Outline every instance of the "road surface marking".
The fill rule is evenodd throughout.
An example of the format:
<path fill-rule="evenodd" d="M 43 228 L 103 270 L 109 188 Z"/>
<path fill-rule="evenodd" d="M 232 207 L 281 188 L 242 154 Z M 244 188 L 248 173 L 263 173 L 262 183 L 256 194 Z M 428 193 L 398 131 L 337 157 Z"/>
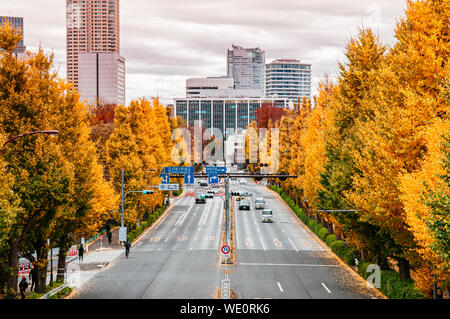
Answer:
<path fill-rule="evenodd" d="M 248 247 L 253 247 L 254 245 L 250 238 L 248 236 L 245 240 L 245 245 Z"/>
<path fill-rule="evenodd" d="M 203 239 L 205 241 L 213 241 L 215 238 L 215 236 L 204 236 Z"/>
<path fill-rule="evenodd" d="M 239 263 L 239 265 L 244 266 L 283 266 L 302 267 L 338 267 L 341 265 L 335 265 L 315 264 L 284 264 L 266 263 Z"/>
<path fill-rule="evenodd" d="M 179 236 L 175 239 L 178 241 L 186 241 L 188 237 L 186 236 Z"/>
<path fill-rule="evenodd" d="M 281 292 L 285 291 L 283 290 L 280 283 L 278 281 L 277 283 L 279 288 Z"/>
<path fill-rule="evenodd" d="M 322 285 L 326 290 L 330 295 L 331 293 L 331 292 L 324 283 L 321 283 Z"/>
<path fill-rule="evenodd" d="M 175 224 L 175 226 L 182 225 L 185 220 L 187 216 L 194 207 L 196 205 L 191 205 L 189 209 L 186 212 L 182 213 Z"/>
<path fill-rule="evenodd" d="M 266 250 L 266 248 L 262 239 L 261 237 L 260 240 L 260 241 L 263 247 L 263 250 Z"/>
<path fill-rule="evenodd" d="M 275 247 L 283 247 L 283 245 L 279 240 L 277 237 L 273 237 L 273 239 L 272 237 L 273 243 Z"/>
<path fill-rule="evenodd" d="M 293 247 L 298 254 L 298 250 L 294 244 L 290 239 L 289 237 L 288 240 Z"/>

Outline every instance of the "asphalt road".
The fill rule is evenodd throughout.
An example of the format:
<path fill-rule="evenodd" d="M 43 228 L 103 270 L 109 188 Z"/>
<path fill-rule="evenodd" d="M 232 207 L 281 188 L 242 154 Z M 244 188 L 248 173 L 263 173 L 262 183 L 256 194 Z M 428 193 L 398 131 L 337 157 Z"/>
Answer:
<path fill-rule="evenodd" d="M 240 185 L 234 182 L 231 190 L 242 190 L 251 192 L 253 196 L 248 198 L 251 204 L 251 210 L 238 210 L 239 201 L 235 201 L 235 220 L 237 255 L 237 263 L 230 273 L 231 285 L 239 298 L 274 298 L 291 299 L 370 298 L 376 296 L 366 287 L 364 282 L 356 280 L 351 270 L 346 267 L 315 238 L 281 200 L 278 196 L 263 186 L 254 184 Z M 263 197 L 266 203 L 264 207 L 272 209 L 274 218 L 274 223 L 261 223 L 261 209 L 256 210 L 254 203 L 256 197 Z"/>
<path fill-rule="evenodd" d="M 168 215 L 131 250 L 129 258 L 120 257 L 108 268 L 98 274 L 87 283 L 77 297 L 90 299 L 103 298 L 138 299 L 142 298 L 175 299 L 207 299 L 215 297 L 220 284 L 221 274 L 218 255 L 223 213 L 223 202 L 220 198 L 208 199 L 206 204 L 195 204 L 195 197 L 184 197 L 177 200 Z"/>
<path fill-rule="evenodd" d="M 257 298 L 309 299 L 332 298 L 368 298 L 375 297 L 362 280 L 358 280 L 353 273 L 321 244 L 289 210 L 287 206 L 272 192 L 262 186 L 253 184 L 239 185 L 236 181 L 232 181 L 231 190 L 246 190 L 252 192 L 250 211 L 239 211 L 235 201 L 235 221 L 237 256 L 237 263 L 230 267 L 231 288 L 238 298 L 252 299 Z M 107 269 L 100 272 L 85 284 L 75 298 L 166 299 L 204 299 L 215 298 L 221 280 L 224 276 L 224 266 L 220 264 L 219 251 L 223 217 L 223 200 L 219 198 L 207 199 L 206 204 L 195 204 L 195 197 L 183 197 L 176 200 L 171 210 L 157 226 L 132 248 L 129 260 L 120 255 Z M 261 223 L 260 215 L 262 211 L 254 209 L 254 197 L 265 197 L 267 207 L 273 208 L 274 223 Z"/>

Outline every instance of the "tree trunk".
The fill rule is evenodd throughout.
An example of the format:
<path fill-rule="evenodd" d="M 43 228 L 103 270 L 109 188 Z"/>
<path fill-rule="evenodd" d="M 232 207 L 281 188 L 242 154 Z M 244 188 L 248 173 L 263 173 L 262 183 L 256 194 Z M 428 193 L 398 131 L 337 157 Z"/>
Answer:
<path fill-rule="evenodd" d="M 69 249 L 69 242 L 66 237 L 60 238 L 59 245 L 58 264 L 56 281 L 64 281 L 65 275 L 66 270 L 67 272 L 66 265 L 67 250 Z"/>
<path fill-rule="evenodd" d="M 18 275 L 17 277 L 18 271 L 19 260 L 18 255 L 18 241 L 16 240 L 10 240 L 10 251 L 8 257 L 8 268 L 7 291 L 8 298 L 12 298 L 13 297 L 17 294 L 18 282 Z"/>
<path fill-rule="evenodd" d="M 36 263 L 35 263 L 34 267 L 36 271 L 37 277 L 36 287 L 35 291 L 38 293 L 45 293 L 46 287 L 47 268 L 48 266 L 48 253 L 49 252 L 44 249 L 40 249 L 36 251 L 37 257 Z"/>
<path fill-rule="evenodd" d="M 406 259 L 402 258 L 397 258 L 399 271 L 400 277 L 403 280 L 409 280 L 411 279 L 410 274 L 410 265 L 408 261 Z"/>

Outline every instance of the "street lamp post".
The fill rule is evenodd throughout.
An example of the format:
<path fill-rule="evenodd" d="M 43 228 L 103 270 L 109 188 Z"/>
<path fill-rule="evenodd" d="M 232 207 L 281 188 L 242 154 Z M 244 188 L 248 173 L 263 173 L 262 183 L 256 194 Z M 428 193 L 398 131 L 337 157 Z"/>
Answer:
<path fill-rule="evenodd" d="M 38 134 L 56 135 L 59 134 L 59 131 L 55 130 L 46 130 L 42 131 L 38 131 L 25 133 L 14 137 L 9 139 L 2 145 L 2 150 L 5 145 L 14 140 L 21 137 L 33 135 Z"/>
<path fill-rule="evenodd" d="M 127 192 L 126 194 L 125 191 L 124 174 L 124 170 L 122 170 L 121 173 L 121 214 L 122 212 L 121 219 L 121 225 L 120 229 L 121 232 L 125 232 L 124 227 L 124 204 Z M 154 172 L 157 170 L 153 169 L 147 169 L 142 171 L 150 171 Z"/>

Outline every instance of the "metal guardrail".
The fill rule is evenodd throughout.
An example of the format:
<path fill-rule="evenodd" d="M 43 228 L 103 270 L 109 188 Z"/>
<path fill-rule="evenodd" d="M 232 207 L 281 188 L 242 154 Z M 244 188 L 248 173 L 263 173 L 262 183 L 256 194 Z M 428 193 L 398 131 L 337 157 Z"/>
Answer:
<path fill-rule="evenodd" d="M 47 299 L 51 296 L 52 296 L 65 288 L 68 287 L 68 283 L 65 283 L 60 286 L 47 293 L 40 298 L 41 299 Z"/>

